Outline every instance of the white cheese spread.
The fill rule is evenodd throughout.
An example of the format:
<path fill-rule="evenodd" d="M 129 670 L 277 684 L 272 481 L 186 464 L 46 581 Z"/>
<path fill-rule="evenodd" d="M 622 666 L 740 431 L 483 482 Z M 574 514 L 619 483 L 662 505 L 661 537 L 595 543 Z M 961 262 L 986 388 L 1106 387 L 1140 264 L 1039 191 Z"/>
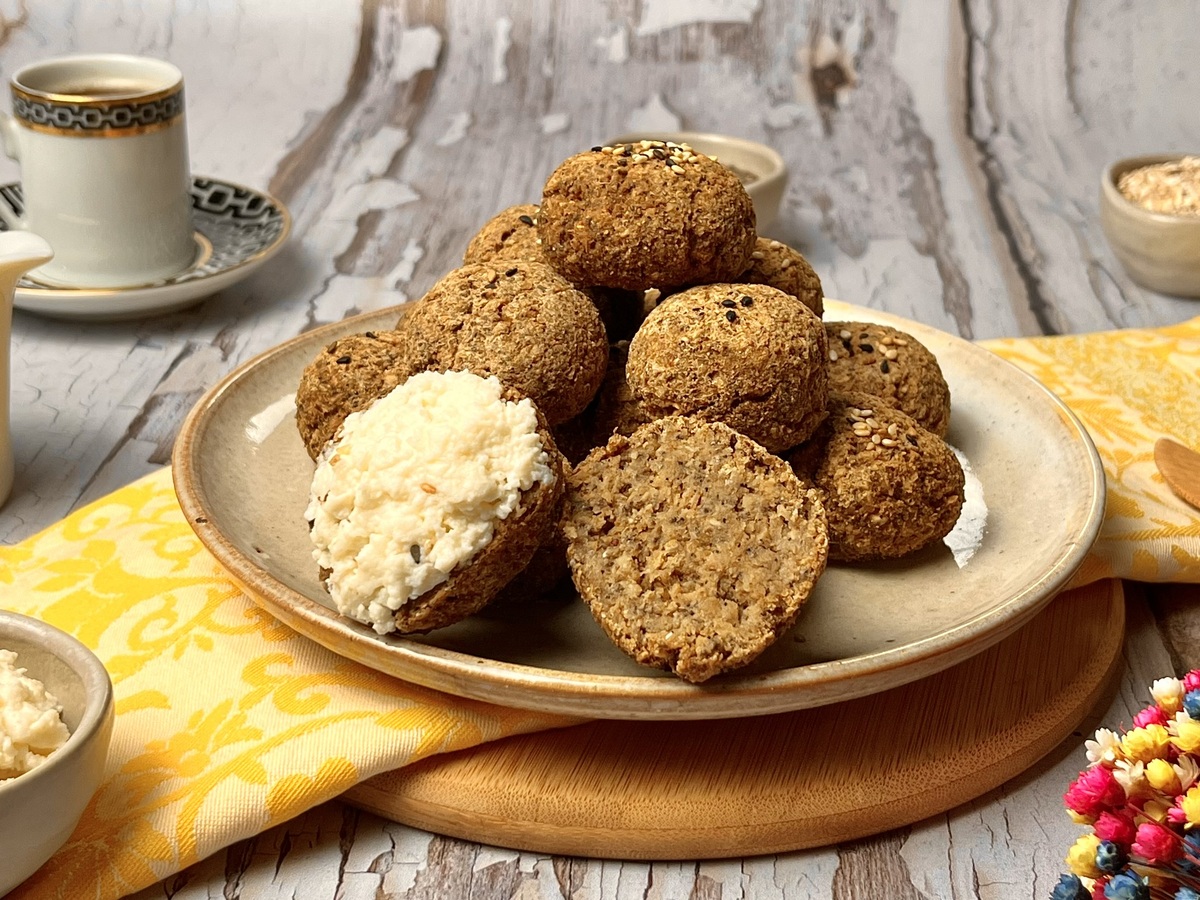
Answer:
<path fill-rule="evenodd" d="M 61 718 L 62 707 L 54 696 L 47 691 L 43 683 L 26 675 L 26 669 L 17 667 L 17 655 L 14 651 L 0 649 L 0 780 L 16 777 L 32 770 L 43 763 L 51 753 L 61 747 L 67 740 L 69 733 Z"/>
<path fill-rule="evenodd" d="M 327 586 L 339 613 L 370 625 L 382 635 L 395 629 L 393 614 L 403 604 L 444 582 L 455 568 L 468 562 L 492 539 L 496 523 L 520 509 L 520 495 L 537 483 L 552 484 L 555 476 L 537 430 L 537 415 L 529 399 L 513 402 L 502 399 L 499 381 L 465 372 L 417 373 L 364 411 L 349 415 L 318 461 L 307 510 L 316 563 L 329 571 Z"/>

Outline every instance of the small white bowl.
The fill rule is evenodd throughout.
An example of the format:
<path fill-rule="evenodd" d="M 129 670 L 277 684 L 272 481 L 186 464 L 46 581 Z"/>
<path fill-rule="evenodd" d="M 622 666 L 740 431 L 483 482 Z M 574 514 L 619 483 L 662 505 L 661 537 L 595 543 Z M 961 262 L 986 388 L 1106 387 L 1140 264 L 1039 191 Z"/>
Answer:
<path fill-rule="evenodd" d="M 27 675 L 41 681 L 63 707 L 62 717 L 70 732 L 69 739 L 42 764 L 26 774 L 0 782 L 0 897 L 30 876 L 68 840 L 83 811 L 102 781 L 114 718 L 112 682 L 102 663 L 86 646 L 68 634 L 40 620 L 0 610 L 0 648 L 17 653 L 17 666 L 27 670 Z"/>
<path fill-rule="evenodd" d="M 1200 216 L 1173 215 L 1149 211 L 1127 199 L 1117 187 L 1121 175 L 1136 168 L 1180 159 L 1184 154 L 1159 154 L 1132 157 L 1118 160 L 1106 168 L 1101 178 L 1100 215 L 1102 228 L 1114 252 L 1132 279 L 1145 287 L 1161 293 L 1191 298 L 1200 297 Z"/>
<path fill-rule="evenodd" d="M 774 222 L 778 215 L 787 181 L 787 169 L 781 156 L 769 146 L 751 140 L 720 134 L 692 132 L 649 132 L 622 135 L 612 139 L 609 144 L 628 143 L 644 140 L 660 140 L 689 145 L 700 153 L 716 157 L 738 174 L 754 204 L 757 230 L 761 231 Z"/>

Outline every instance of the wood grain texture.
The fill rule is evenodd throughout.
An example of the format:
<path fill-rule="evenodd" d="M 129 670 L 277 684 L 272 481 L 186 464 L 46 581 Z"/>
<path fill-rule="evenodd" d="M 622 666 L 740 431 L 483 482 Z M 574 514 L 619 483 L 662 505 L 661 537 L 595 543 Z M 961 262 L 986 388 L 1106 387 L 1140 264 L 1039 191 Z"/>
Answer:
<path fill-rule="evenodd" d="M 505 740 L 479 749 L 438 757 L 372 778 L 345 794 L 351 803 L 392 819 L 445 834 L 538 852 L 626 859 L 705 859 L 782 852 L 849 841 L 912 823 L 973 799 L 1029 768 L 1063 740 L 1103 697 L 1118 667 L 1124 631 L 1124 599 L 1118 582 L 1108 582 L 1064 593 L 1015 636 L 940 674 L 868 697 L 800 712 L 732 720 L 666 723 L 598 722 Z"/>
<path fill-rule="evenodd" d="M 1174 323 L 1197 313 L 1200 306 L 1147 292 L 1128 279 L 1103 239 L 1097 216 L 1097 180 L 1105 162 L 1133 153 L 1196 148 L 1194 99 L 1200 91 L 1200 37 L 1192 1 L 966 0 L 944 3 L 831 0 L 609 1 L 363 0 L 359 3 L 238 0 L 191 4 L 162 0 L 8 0 L 0 5 L 0 74 L 52 53 L 107 50 L 166 56 L 185 70 L 193 169 L 278 193 L 297 217 L 292 244 L 261 273 L 185 312 L 132 324 L 82 326 L 16 314 L 12 366 L 17 488 L 0 515 L 0 541 L 17 542 L 84 503 L 162 464 L 188 407 L 203 390 L 248 357 L 315 325 L 416 297 L 456 263 L 471 233 L 500 207 L 534 198 L 558 159 L 601 138 L 644 124 L 722 131 L 768 140 L 788 161 L 793 176 L 773 234 L 804 249 L 832 295 L 976 338 Z M 961 807 L 883 836 L 824 849 L 717 862 L 645 863 L 555 858 L 437 837 L 331 803 L 191 868 L 141 898 L 378 897 L 571 898 L 1046 897 L 1079 830 L 1061 813 L 1061 792 L 1083 763 L 1079 734 L 1024 775 Z M 1197 660 L 1200 621 L 1194 588 L 1131 594 L 1125 668 L 1117 697 L 1097 718 L 1128 723 L 1153 679 Z M 16 179 L 17 164 L 0 159 L 0 178 Z"/>

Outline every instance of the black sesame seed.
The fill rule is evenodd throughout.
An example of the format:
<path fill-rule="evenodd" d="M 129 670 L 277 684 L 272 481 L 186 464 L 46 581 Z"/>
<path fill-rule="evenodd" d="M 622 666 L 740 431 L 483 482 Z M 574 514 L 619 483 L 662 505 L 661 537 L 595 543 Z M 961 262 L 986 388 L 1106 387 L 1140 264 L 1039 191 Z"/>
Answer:
<path fill-rule="evenodd" d="M 510 277 L 518 273 L 518 268 L 514 267 L 509 269 L 505 272 L 506 277 Z"/>
<path fill-rule="evenodd" d="M 753 298 L 747 295 L 745 295 L 740 298 L 741 304 L 744 307 L 749 307 L 753 305 Z"/>
<path fill-rule="evenodd" d="M 725 315 L 729 322 L 733 322 L 737 321 L 737 313 L 732 310 L 728 310 Z"/>
<path fill-rule="evenodd" d="M 851 344 L 850 340 L 846 338 L 842 338 L 841 342 L 845 350 L 848 352 L 851 350 Z"/>
<path fill-rule="evenodd" d="M 598 146 L 595 146 L 591 147 L 591 152 L 599 152 L 603 149 L 602 146 L 596 145 Z"/>
<path fill-rule="evenodd" d="M 887 374 L 890 370 L 889 362 L 886 359 L 881 362 L 881 369 L 882 373 Z"/>
<path fill-rule="evenodd" d="M 370 339 L 377 339 L 377 334 L 371 331 L 367 331 L 364 336 Z"/>
<path fill-rule="evenodd" d="M 421 547 L 417 544 L 412 544 L 410 547 L 410 554 L 415 564 L 416 563 L 420 563 L 421 559 Z"/>
<path fill-rule="evenodd" d="M 526 215 L 519 216 L 519 221 L 525 224 L 530 226 L 534 225 L 534 221 L 530 216 Z"/>
<path fill-rule="evenodd" d="M 628 160 L 624 157 L 618 157 L 617 162 L 618 167 L 624 167 L 628 165 Z"/>
<path fill-rule="evenodd" d="M 351 358 L 348 354 L 340 357 L 335 362 L 340 365 L 346 365 L 351 362 Z"/>
<path fill-rule="evenodd" d="M 866 343 L 859 344 L 859 349 L 864 352 L 869 353 L 874 352 L 874 348 L 873 345 Z"/>
<path fill-rule="evenodd" d="M 916 446 L 919 444 L 915 436 L 907 433 L 906 438 L 911 445 Z"/>
<path fill-rule="evenodd" d="M 737 305 L 736 301 L 730 299 L 726 299 L 721 302 L 721 306 L 728 308 L 735 308 Z"/>

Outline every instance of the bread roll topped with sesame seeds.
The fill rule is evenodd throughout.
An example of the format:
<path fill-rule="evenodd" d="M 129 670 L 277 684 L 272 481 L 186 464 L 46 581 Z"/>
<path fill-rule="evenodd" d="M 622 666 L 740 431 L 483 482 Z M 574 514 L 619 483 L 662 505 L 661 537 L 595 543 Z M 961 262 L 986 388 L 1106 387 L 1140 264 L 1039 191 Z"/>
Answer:
<path fill-rule="evenodd" d="M 571 418 L 586 408 L 603 379 L 609 351 L 605 329 L 593 302 L 545 264 L 523 260 L 499 260 L 492 263 L 464 266 L 443 277 L 401 318 L 396 330 L 413 344 L 426 369 L 441 371 L 464 370 L 480 375 L 496 375 L 504 385 L 532 399 L 552 426 Z"/>
<path fill-rule="evenodd" d="M 348 416 L 336 440 L 324 447 L 314 474 L 307 511 L 316 562 L 338 612 L 370 626 L 379 634 L 421 632 L 449 625 L 479 610 L 527 565 L 553 529 L 563 488 L 562 462 L 545 422 L 529 399 L 504 390 L 495 377 L 485 379 L 467 372 L 418 373 L 366 409 Z"/>
<path fill-rule="evenodd" d="M 568 542 L 567 557 L 575 585 L 600 625 L 619 648 L 644 665 L 670 670 L 684 680 L 697 683 L 749 664 L 794 623 L 827 562 L 827 537 L 823 508 L 816 491 L 804 487 L 784 462 L 726 425 L 670 416 L 638 428 L 628 437 L 616 435 L 569 473 L 562 528 Z"/>
<path fill-rule="evenodd" d="M 741 283 L 764 284 L 778 289 L 797 298 L 819 317 L 823 315 L 823 293 L 819 276 L 801 253 L 781 242 L 760 237 L 751 256 L 751 266 L 734 281 Z"/>
<path fill-rule="evenodd" d="M 492 262 L 498 259 L 521 259 L 545 262 L 538 240 L 536 221 L 538 214 L 538 206 L 534 204 L 523 204 L 506 208 L 491 219 L 470 239 L 462 261 L 466 265 Z"/>
<path fill-rule="evenodd" d="M 941 539 L 953 529 L 963 505 L 965 480 L 961 465 L 947 444 L 903 412 L 885 404 L 881 398 L 858 392 L 834 392 L 829 402 L 829 415 L 813 439 L 789 453 L 787 458 L 801 479 L 810 480 L 821 493 L 828 521 L 831 561 L 856 562 L 900 558 Z"/>
<path fill-rule="evenodd" d="M 899 408 L 927 429 L 940 437 L 945 437 L 949 429 L 951 399 L 949 389 L 934 355 L 912 335 L 886 325 L 857 322 L 830 322 L 825 325 L 829 350 L 829 384 L 832 391 L 858 391 L 877 396 L 889 405 Z"/>
<path fill-rule="evenodd" d="M 296 395 L 296 424 L 310 457 L 316 460 L 327 442 L 333 438 L 347 415 L 365 409 L 425 366 L 409 341 L 395 331 L 379 331 L 352 335 L 338 339 L 327 345 L 303 371 Z"/>
<path fill-rule="evenodd" d="M 644 413 L 653 418 L 671 415 L 693 416 L 710 421 L 721 421 L 774 452 L 788 449 L 809 438 L 824 417 L 827 399 L 826 338 L 820 318 L 793 297 L 766 285 L 721 284 L 696 287 L 671 295 L 649 314 L 629 346 L 626 378 Z"/>
<path fill-rule="evenodd" d="M 594 149 L 566 159 L 545 182 L 537 226 L 543 252 L 558 271 L 575 283 L 638 291 L 735 280 L 747 268 L 756 238 L 754 208 L 738 177 L 724 165 L 683 145 L 659 141 L 644 141 Z"/>

